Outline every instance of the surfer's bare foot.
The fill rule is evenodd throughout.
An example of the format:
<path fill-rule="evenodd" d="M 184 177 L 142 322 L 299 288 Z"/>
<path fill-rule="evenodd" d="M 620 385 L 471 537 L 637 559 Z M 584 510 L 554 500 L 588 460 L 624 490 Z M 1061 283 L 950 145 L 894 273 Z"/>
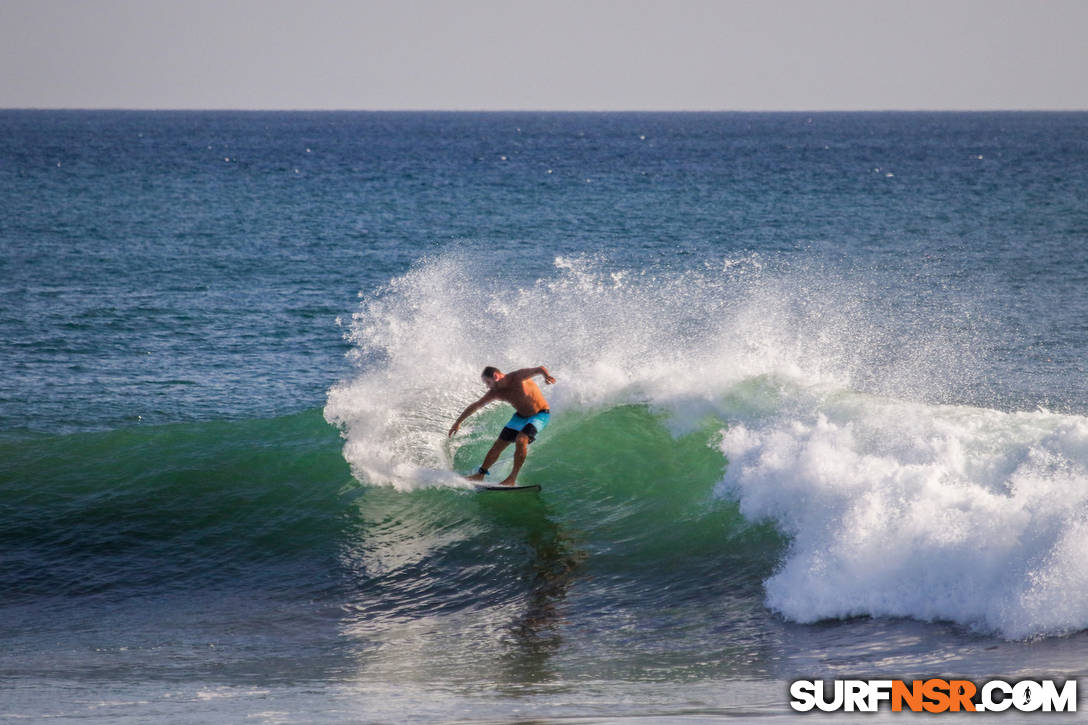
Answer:
<path fill-rule="evenodd" d="M 484 474 L 480 473 L 478 473 L 468 476 L 466 476 L 467 480 L 476 482 L 480 482 L 484 480 Z"/>
<path fill-rule="evenodd" d="M 516 486 L 516 479 L 508 478 L 504 480 L 498 485 L 507 486 Z"/>

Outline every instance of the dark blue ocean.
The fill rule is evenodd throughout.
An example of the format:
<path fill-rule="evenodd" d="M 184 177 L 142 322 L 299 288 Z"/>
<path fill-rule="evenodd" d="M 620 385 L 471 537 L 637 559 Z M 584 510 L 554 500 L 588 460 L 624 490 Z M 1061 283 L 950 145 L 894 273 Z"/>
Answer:
<path fill-rule="evenodd" d="M 1088 664 L 1088 113 L 910 113 L 726 114 L 97 112 L 0 110 L 0 719 L 38 722 L 691 722 L 787 719 L 790 680 L 851 677 L 1086 678 Z M 520 475 L 540 493 L 476 493 L 456 474 L 474 471 L 511 411 L 492 405 L 447 438 L 457 414 L 484 392 L 478 377 L 485 364 L 506 370 L 545 364 L 559 382 L 545 389 L 553 414 Z"/>

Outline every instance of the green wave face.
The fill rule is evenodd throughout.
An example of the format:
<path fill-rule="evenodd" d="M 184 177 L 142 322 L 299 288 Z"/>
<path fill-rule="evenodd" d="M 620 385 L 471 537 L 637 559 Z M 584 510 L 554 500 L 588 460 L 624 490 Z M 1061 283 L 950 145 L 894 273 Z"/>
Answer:
<path fill-rule="evenodd" d="M 782 541 L 770 526 L 751 526 L 739 514 L 735 503 L 712 496 L 726 462 L 710 444 L 715 434 L 710 428 L 674 438 L 660 418 L 643 405 L 624 405 L 595 412 L 576 412 L 555 423 L 534 444 L 522 475 L 543 487 L 539 494 L 477 494 L 461 488 L 432 488 L 409 492 L 354 481 L 341 455 L 338 433 L 314 411 L 269 420 L 199 423 L 39 438 L 1 445 L 0 500 L 6 512 L 0 532 L 7 563 L 0 578 L 5 590 L 19 597 L 117 595 L 199 586 L 229 586 L 238 580 L 271 583 L 284 576 L 305 592 L 331 587 L 352 601 L 360 590 L 385 592 L 364 609 L 384 618 L 524 595 L 521 571 L 526 567 L 547 579 L 556 572 L 564 576 L 635 587 L 645 601 L 657 601 L 711 577 L 726 578 L 758 597 L 759 581 L 771 571 Z M 458 468 L 482 455 L 491 442 L 484 429 L 454 455 Z"/>
<path fill-rule="evenodd" d="M 351 478 L 337 449 L 336 435 L 315 411 L 270 420 L 194 423 L 30 439 L 0 444 L 0 500 L 6 512 L 0 527 L 0 544 L 9 555 L 2 577 L 7 588 L 27 595 L 117 592 L 228 581 L 257 572 L 256 565 L 295 560 L 332 545 L 343 509 L 338 490 Z"/>
<path fill-rule="evenodd" d="M 553 423 L 532 446 L 521 477 L 543 487 L 543 499 L 556 518 L 590 538 L 595 556 L 615 569 L 670 566 L 717 551 L 732 538 L 743 538 L 752 529 L 739 514 L 734 503 L 716 500 L 712 494 L 725 469 L 725 458 L 709 444 L 718 432 L 712 427 L 674 438 L 660 418 L 643 405 L 623 405 L 597 412 L 574 412 Z M 479 440 L 459 448 L 453 462 L 458 470 L 471 470 L 472 462 L 480 460 L 491 442 L 484 433 Z"/>

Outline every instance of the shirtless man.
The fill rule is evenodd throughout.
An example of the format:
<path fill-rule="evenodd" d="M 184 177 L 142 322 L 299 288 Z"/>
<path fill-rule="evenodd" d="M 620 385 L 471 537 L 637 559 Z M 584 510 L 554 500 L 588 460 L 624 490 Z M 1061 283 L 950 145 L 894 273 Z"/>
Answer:
<path fill-rule="evenodd" d="M 537 434 L 547 425 L 550 415 L 548 404 L 537 384 L 531 379 L 540 374 L 548 385 L 556 382 L 544 366 L 521 369 L 505 374 L 493 367 L 489 366 L 482 371 L 481 378 L 489 390 L 479 399 L 467 407 L 449 429 L 450 438 L 459 428 L 461 423 L 478 410 L 493 401 L 500 400 L 511 404 L 516 412 L 503 429 L 495 443 L 486 455 L 483 464 L 474 475 L 467 477 L 473 481 L 482 481 L 505 448 L 512 442 L 516 443 L 513 468 L 509 476 L 500 485 L 515 486 L 518 474 L 527 455 L 528 445 L 534 441 Z"/>

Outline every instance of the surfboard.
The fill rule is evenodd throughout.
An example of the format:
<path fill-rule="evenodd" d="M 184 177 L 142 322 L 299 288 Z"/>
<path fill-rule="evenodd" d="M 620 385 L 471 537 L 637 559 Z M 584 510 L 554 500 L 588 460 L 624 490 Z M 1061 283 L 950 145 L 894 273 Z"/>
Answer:
<path fill-rule="evenodd" d="M 478 492 L 491 491 L 502 491 L 506 492 L 513 491 L 541 491 L 541 485 L 504 486 L 502 485 L 488 485 L 478 484 L 475 487 Z"/>

